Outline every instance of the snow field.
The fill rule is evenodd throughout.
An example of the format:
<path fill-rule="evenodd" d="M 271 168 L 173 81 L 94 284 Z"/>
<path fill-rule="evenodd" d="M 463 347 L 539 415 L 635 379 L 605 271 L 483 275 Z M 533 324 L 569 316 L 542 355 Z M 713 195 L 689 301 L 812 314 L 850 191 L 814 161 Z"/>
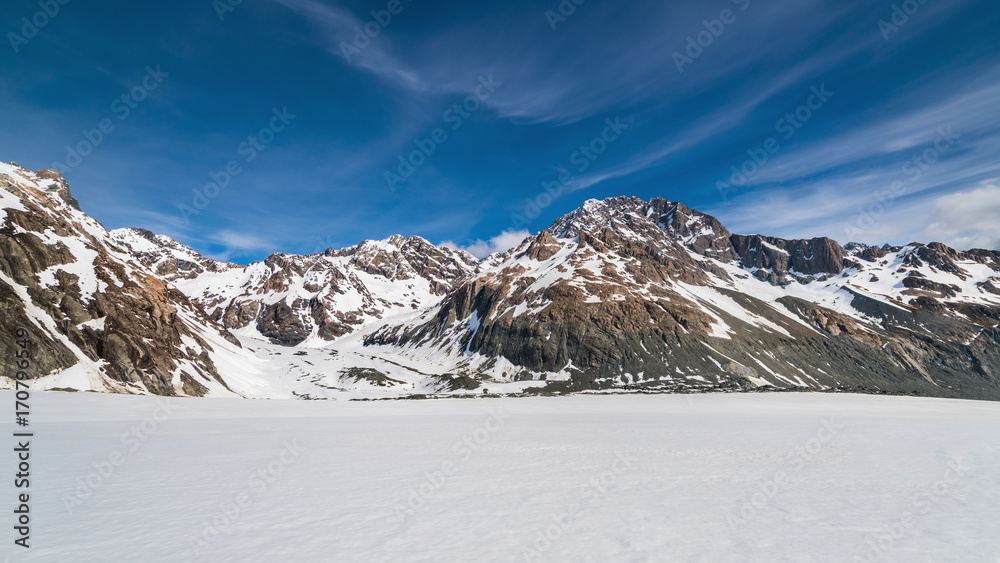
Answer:
<path fill-rule="evenodd" d="M 354 402 L 251 401 L 234 399 L 179 399 L 75 393 L 33 394 L 32 489 L 32 549 L 12 551 L 10 537 L 0 552 L 15 561 L 923 561 L 1000 561 L 1000 403 L 934 399 L 797 393 L 721 395 L 585 395 L 545 398 Z M 14 502 L 13 484 L 7 479 L 2 498 Z M 0 401 L 13 404 L 12 393 L 4 391 Z M 0 428 L 8 437 L 14 426 L 6 421 Z"/>

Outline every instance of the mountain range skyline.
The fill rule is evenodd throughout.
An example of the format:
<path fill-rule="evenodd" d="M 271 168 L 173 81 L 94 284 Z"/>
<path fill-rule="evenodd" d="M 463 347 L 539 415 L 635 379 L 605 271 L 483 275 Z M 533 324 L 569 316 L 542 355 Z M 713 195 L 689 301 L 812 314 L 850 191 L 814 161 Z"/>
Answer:
<path fill-rule="evenodd" d="M 61 174 L 0 163 L 0 206 L 6 213 L 0 279 L 6 303 L 0 324 L 13 344 L 15 327 L 25 327 L 40 344 L 32 355 L 39 368 L 35 388 L 168 395 L 341 400 L 501 393 L 514 396 L 585 391 L 700 392 L 795 390 L 904 394 L 996 400 L 1000 304 L 1000 250 L 960 251 L 936 242 L 895 246 L 841 245 L 829 238 L 795 239 L 733 233 L 714 216 L 662 198 L 617 197 L 588 201 L 508 251 L 481 259 L 416 236 L 395 236 L 305 255 L 278 253 L 245 265 L 217 261 L 165 236 L 134 228 L 107 230 L 84 212 Z"/>

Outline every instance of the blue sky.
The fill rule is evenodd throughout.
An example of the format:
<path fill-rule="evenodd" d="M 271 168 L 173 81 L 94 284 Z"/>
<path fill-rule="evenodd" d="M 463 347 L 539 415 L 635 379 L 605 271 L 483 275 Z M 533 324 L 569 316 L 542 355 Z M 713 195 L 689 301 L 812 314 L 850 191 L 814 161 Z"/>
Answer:
<path fill-rule="evenodd" d="M 0 159 L 38 170 L 60 163 L 83 208 L 107 227 L 138 226 L 169 235 L 211 256 L 246 262 L 279 251 L 302 253 L 400 234 L 415 234 L 484 253 L 539 230 L 588 199 L 624 195 L 665 198 L 714 214 L 735 232 L 897 243 L 938 240 L 961 247 L 1000 246 L 1000 6 L 995 0 L 858 1 L 852 0 L 727 0 L 704 2 L 586 0 L 580 5 L 555 1 L 379 1 L 248 0 L 219 14 L 221 2 L 69 2 L 45 18 L 37 1 L 7 0 L 0 20 L 7 40 L 0 52 Z M 385 175 L 417 149 L 417 139 L 429 154 L 390 190 Z M 229 185 L 201 201 L 194 195 L 231 165 Z M 365 24 L 378 35 L 343 55 Z M 389 6 L 397 12 L 386 25 L 369 21 Z M 67 148 L 81 145 L 89 155 L 68 159 Z M 21 18 L 43 22 L 34 34 Z M 734 166 L 751 173 L 732 179 Z"/>

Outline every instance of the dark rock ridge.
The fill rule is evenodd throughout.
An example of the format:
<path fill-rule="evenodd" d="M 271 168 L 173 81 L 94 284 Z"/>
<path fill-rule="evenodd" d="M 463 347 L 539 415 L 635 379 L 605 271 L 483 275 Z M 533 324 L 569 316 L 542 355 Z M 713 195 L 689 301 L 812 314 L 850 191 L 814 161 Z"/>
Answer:
<path fill-rule="evenodd" d="M 789 276 L 808 276 L 837 275 L 844 269 L 847 252 L 837 242 L 827 238 L 816 238 L 809 240 L 789 240 L 759 235 L 745 235 L 731 234 L 716 218 L 691 209 L 683 204 L 655 197 L 648 202 L 635 197 L 618 197 L 599 202 L 593 200 L 577 210 L 556 220 L 547 231 L 560 238 L 572 238 L 584 233 L 594 233 L 605 227 L 614 228 L 620 226 L 653 241 L 665 236 L 684 245 L 695 253 L 725 262 L 739 260 L 745 268 L 756 268 L 755 276 L 777 284 L 789 283 Z"/>
<path fill-rule="evenodd" d="M 757 235 L 732 235 L 729 239 L 744 268 L 758 268 L 754 275 L 773 283 L 789 283 L 789 273 L 818 277 L 838 274 L 844 269 L 847 253 L 837 242 L 827 238 L 816 238 L 809 240 L 787 240 Z"/>

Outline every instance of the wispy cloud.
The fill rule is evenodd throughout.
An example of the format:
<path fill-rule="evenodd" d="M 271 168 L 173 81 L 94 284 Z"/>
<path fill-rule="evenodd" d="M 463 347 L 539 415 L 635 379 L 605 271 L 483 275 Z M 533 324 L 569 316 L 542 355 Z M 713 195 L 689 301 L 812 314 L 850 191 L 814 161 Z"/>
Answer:
<path fill-rule="evenodd" d="M 465 245 L 461 245 L 457 244 L 452 241 L 443 241 L 438 245 L 458 250 L 463 250 L 479 258 L 483 258 L 497 252 L 504 252 L 518 246 L 523 240 L 532 234 L 526 230 L 505 230 L 500 234 L 490 238 L 489 240 L 477 240 Z"/>
<path fill-rule="evenodd" d="M 944 192 L 983 193 L 972 189 L 1000 173 L 1000 162 L 991 156 L 1000 152 L 1000 124 L 982 118 L 995 112 L 995 101 L 1000 95 L 997 72 L 991 71 L 971 82 L 974 88 L 949 95 L 942 84 L 934 83 L 892 104 L 906 108 L 898 112 L 875 111 L 859 125 L 780 152 L 754 175 L 745 190 L 730 201 L 705 206 L 705 210 L 717 215 L 734 230 L 761 232 L 789 237 L 830 236 L 845 242 L 849 240 L 872 243 L 918 240 L 934 231 L 922 231 L 919 225 L 927 225 Z M 943 135 L 955 138 L 943 152 L 935 149 Z M 890 195 L 890 187 L 901 181 L 903 186 Z M 948 224 L 939 210 L 937 221 Z M 949 231 L 941 227 L 942 237 Z"/>
<path fill-rule="evenodd" d="M 962 249 L 977 248 L 1000 249 L 1000 179 L 994 179 L 973 190 L 955 193 L 939 197 L 933 201 L 934 207 L 933 222 L 922 232 L 927 239 L 943 242 L 951 246 Z"/>
<path fill-rule="evenodd" d="M 222 230 L 212 234 L 207 237 L 211 243 L 222 246 L 224 250 L 211 253 L 209 257 L 222 261 L 229 261 L 235 256 L 243 256 L 249 253 L 263 252 L 270 253 L 278 251 L 275 243 L 267 241 L 257 235 L 230 230 Z"/>
<path fill-rule="evenodd" d="M 925 148 L 938 135 L 938 129 L 947 128 L 964 138 L 975 137 L 977 146 L 982 146 L 984 142 L 995 142 L 1000 135 L 1000 124 L 982 118 L 996 110 L 996 100 L 1000 99 L 1000 68 L 983 77 L 985 84 L 973 84 L 974 90 L 955 93 L 948 84 L 936 84 L 914 92 L 911 100 L 905 97 L 893 100 L 890 104 L 896 107 L 911 107 L 908 111 L 897 114 L 886 112 L 886 107 L 873 110 L 870 115 L 862 117 L 858 125 L 828 136 L 797 149 L 793 147 L 783 152 L 753 177 L 751 184 L 779 183 L 819 174 L 846 165 L 872 161 L 877 158 Z"/>
<path fill-rule="evenodd" d="M 365 36 L 369 41 L 361 52 L 352 56 L 350 63 L 416 92 L 448 91 L 453 90 L 456 85 L 452 85 L 450 81 L 432 81 L 423 73 L 406 63 L 395 54 L 390 33 L 384 29 L 374 38 Z M 330 54 L 345 60 L 343 45 L 352 45 L 358 29 L 363 30 L 367 22 L 359 19 L 349 12 L 338 7 L 315 0 L 272 0 L 305 17 L 317 28 L 322 40 Z M 408 8 L 412 10 L 409 3 L 403 3 L 404 9 Z M 406 12 L 394 16 L 398 19 Z"/>

